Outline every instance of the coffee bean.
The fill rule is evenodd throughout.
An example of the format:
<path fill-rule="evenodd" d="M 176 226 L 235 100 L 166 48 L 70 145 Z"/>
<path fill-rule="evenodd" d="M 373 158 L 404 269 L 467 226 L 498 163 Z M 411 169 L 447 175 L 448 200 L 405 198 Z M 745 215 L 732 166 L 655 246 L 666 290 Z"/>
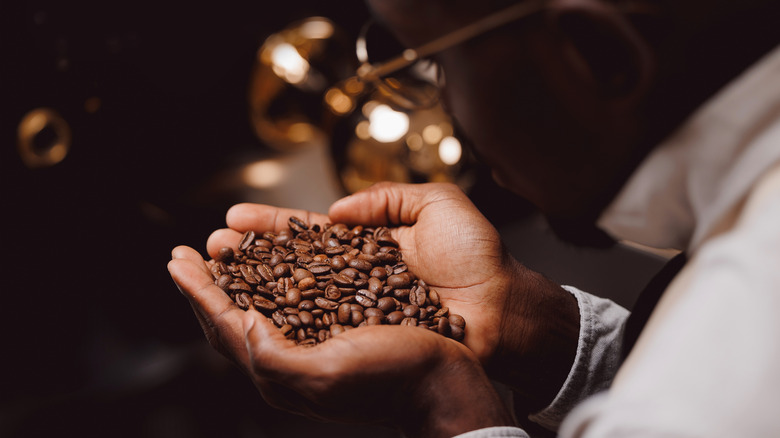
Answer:
<path fill-rule="evenodd" d="M 292 314 L 293 315 L 287 315 L 286 318 L 286 322 L 292 326 L 292 327 L 297 329 L 302 327 L 303 324 L 300 318 L 296 315 Z"/>
<path fill-rule="evenodd" d="M 382 320 L 385 316 L 385 314 L 382 310 L 375 307 L 371 307 L 373 308 L 366 308 L 363 313 L 366 318 L 374 317 L 378 317 Z"/>
<path fill-rule="evenodd" d="M 254 231 L 249 231 L 245 232 L 237 248 L 241 251 L 246 251 L 246 250 L 249 246 L 253 244 L 256 236 Z"/>
<path fill-rule="evenodd" d="M 424 318 L 420 316 L 420 310 L 419 306 L 412 304 L 411 304 L 403 308 L 403 314 L 408 317 L 420 317 L 421 319 L 425 319 Z"/>
<path fill-rule="evenodd" d="M 449 317 L 449 322 L 454 325 L 462 329 L 465 328 L 465 320 L 461 315 L 455 314 L 450 314 Z"/>
<path fill-rule="evenodd" d="M 362 289 L 357 291 L 356 297 L 357 303 L 365 307 L 372 307 L 376 306 L 377 302 L 377 296 L 373 293 L 365 289 Z"/>
<path fill-rule="evenodd" d="M 402 289 L 407 288 L 411 285 L 410 277 L 404 273 L 397 273 L 399 274 L 394 274 L 387 277 L 387 284 L 392 287 L 396 289 Z"/>
<path fill-rule="evenodd" d="M 306 326 L 312 326 L 314 323 L 314 318 L 312 314 L 310 312 L 306 311 L 299 311 L 298 316 L 298 318 L 303 325 Z"/>
<path fill-rule="evenodd" d="M 246 310 L 252 305 L 252 301 L 251 297 L 248 293 L 244 292 L 242 292 L 237 294 L 235 299 L 236 303 L 241 309 Z"/>
<path fill-rule="evenodd" d="M 396 309 L 396 300 L 391 297 L 382 297 L 377 300 L 377 307 L 381 310 L 386 314 L 390 313 Z"/>
<path fill-rule="evenodd" d="M 396 325 L 401 324 L 402 320 L 406 317 L 403 311 L 393 311 L 386 316 L 386 320 L 388 324 Z"/>
<path fill-rule="evenodd" d="M 222 247 L 219 251 L 216 257 L 216 261 L 224 263 L 231 263 L 234 259 L 234 250 L 229 247 Z"/>
<path fill-rule="evenodd" d="M 229 286 L 232 282 L 232 276 L 228 274 L 225 274 L 216 279 L 216 285 L 222 289 L 222 290 L 227 292 L 230 291 Z"/>
<path fill-rule="evenodd" d="M 413 274 L 405 263 L 389 228 L 355 226 L 351 228 L 341 224 L 311 226 L 299 218 L 289 217 L 287 228 L 276 233 L 248 231 L 244 233 L 236 249 L 222 248 L 207 266 L 216 284 L 242 309 L 254 308 L 264 313 L 285 336 L 303 346 L 313 346 L 352 328 L 383 324 L 419 326 L 460 341 L 465 337 L 465 321 L 461 315 L 449 314 L 449 309 L 441 305 L 441 295 Z"/>
<path fill-rule="evenodd" d="M 288 221 L 288 225 L 290 229 L 296 232 L 300 233 L 308 230 L 308 225 L 302 220 L 296 217 L 291 216 Z"/>
<path fill-rule="evenodd" d="M 300 289 L 294 288 L 290 288 L 286 293 L 286 299 L 289 306 L 296 307 L 300 304 L 302 298 Z"/>
<path fill-rule="evenodd" d="M 344 303 L 339 306 L 338 311 L 338 320 L 340 324 L 348 324 L 350 321 L 352 309 L 351 311 L 351 305 L 348 303 Z"/>
<path fill-rule="evenodd" d="M 272 311 L 276 310 L 278 306 L 273 302 L 257 294 L 253 296 L 253 304 L 255 308 L 259 311 Z"/>
<path fill-rule="evenodd" d="M 314 301 L 317 307 L 318 307 L 325 310 L 336 310 L 339 306 L 340 305 L 336 302 L 322 297 L 317 297 Z"/>

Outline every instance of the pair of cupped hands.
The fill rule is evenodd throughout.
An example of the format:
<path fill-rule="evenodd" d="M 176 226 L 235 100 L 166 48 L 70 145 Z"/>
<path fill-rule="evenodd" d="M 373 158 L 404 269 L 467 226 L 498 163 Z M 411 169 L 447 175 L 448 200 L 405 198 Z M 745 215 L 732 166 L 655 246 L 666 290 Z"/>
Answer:
<path fill-rule="evenodd" d="M 506 250 L 497 231 L 457 186 L 446 184 L 416 185 L 381 183 L 335 202 L 326 215 L 255 204 L 238 204 L 225 215 L 228 228 L 214 231 L 207 241 L 207 253 L 213 258 L 222 247 L 237 247 L 244 231 L 278 231 L 288 226 L 288 218 L 295 215 L 310 224 L 340 223 L 390 227 L 410 270 L 439 293 L 443 305 L 464 317 L 467 323 L 463 344 L 421 328 L 388 325 L 368 326 L 350 330 L 312 348 L 298 347 L 257 311 L 239 309 L 214 282 L 204 258 L 192 247 L 175 247 L 168 270 L 181 292 L 189 301 L 209 343 L 247 374 L 270 405 L 320 420 L 343 422 L 374 422 L 398 426 L 408 436 L 450 436 L 484 427 L 513 425 L 513 416 L 495 391 L 491 379 L 513 388 L 523 411 L 539 410 L 552 400 L 567 375 L 576 351 L 579 321 L 576 299 L 555 283 L 521 265 Z"/>

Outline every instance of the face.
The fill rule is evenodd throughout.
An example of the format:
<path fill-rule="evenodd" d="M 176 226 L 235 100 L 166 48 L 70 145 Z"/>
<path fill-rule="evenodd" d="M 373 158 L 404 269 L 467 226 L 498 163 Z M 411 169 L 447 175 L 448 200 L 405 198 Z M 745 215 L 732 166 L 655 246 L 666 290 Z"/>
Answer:
<path fill-rule="evenodd" d="M 506 26 L 440 53 L 434 59 L 443 70 L 446 84 L 443 95 L 445 105 L 473 146 L 480 159 L 491 167 L 498 182 L 531 201 L 548 215 L 574 218 L 593 211 L 600 199 L 626 167 L 631 155 L 632 139 L 636 134 L 634 114 L 603 96 L 596 83 L 587 80 L 586 67 L 580 63 L 541 13 L 533 17 Z M 445 7 L 433 1 L 406 11 L 404 5 L 416 2 L 371 0 L 370 4 L 377 19 L 398 37 L 407 47 L 413 47 L 469 23 L 491 11 L 483 2 L 456 2 Z"/>

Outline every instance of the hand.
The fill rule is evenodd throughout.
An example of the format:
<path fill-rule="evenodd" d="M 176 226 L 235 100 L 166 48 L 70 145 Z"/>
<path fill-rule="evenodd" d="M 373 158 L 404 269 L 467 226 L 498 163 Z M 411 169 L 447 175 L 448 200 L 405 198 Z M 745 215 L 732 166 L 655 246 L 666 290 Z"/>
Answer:
<path fill-rule="evenodd" d="M 390 226 L 411 271 L 435 289 L 451 312 L 462 315 L 467 321 L 465 343 L 486 367 L 491 377 L 512 387 L 519 395 L 520 410 L 534 411 L 542 408 L 554 398 L 568 374 L 576 352 L 579 330 L 579 312 L 576 300 L 571 294 L 543 276 L 524 267 L 509 254 L 495 229 L 457 187 L 447 184 L 410 185 L 383 183 L 338 201 L 329 210 L 331 221 L 357 224 Z M 252 207 L 243 206 L 234 213 L 250 217 Z"/>
<path fill-rule="evenodd" d="M 238 365 L 254 382 L 263 396 L 271 405 L 315 418 L 339 421 L 386 422 L 400 426 L 408 436 L 451 436 L 467 431 L 494 425 L 512 425 L 512 420 L 472 352 L 459 343 L 429 331 L 413 327 L 391 326 L 376 326 L 347 331 L 313 348 L 303 348 L 286 339 L 265 317 L 253 310 L 246 312 L 239 309 L 222 290 L 215 286 L 205 262 L 194 249 L 178 246 L 169 265 L 170 273 L 182 292 L 190 301 L 210 343 Z M 225 237 L 232 233 L 224 232 L 216 233 Z M 281 228 L 265 226 L 260 229 L 276 229 Z"/>

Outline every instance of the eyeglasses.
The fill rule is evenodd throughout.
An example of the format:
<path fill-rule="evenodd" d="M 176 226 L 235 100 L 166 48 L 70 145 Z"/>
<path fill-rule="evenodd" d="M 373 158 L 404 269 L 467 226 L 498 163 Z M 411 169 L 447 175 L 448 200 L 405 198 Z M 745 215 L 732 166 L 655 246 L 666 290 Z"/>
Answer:
<path fill-rule="evenodd" d="M 472 23 L 417 47 L 404 50 L 401 54 L 381 63 L 371 64 L 368 59 L 366 35 L 371 22 L 364 26 L 357 40 L 356 47 L 357 56 L 360 63 L 355 76 L 342 82 L 326 94 L 326 100 L 333 107 L 332 101 L 351 95 L 355 96 L 374 89 L 382 99 L 404 110 L 414 110 L 433 106 L 438 102 L 440 91 L 440 84 L 415 78 L 399 73 L 438 53 L 510 23 L 532 15 L 544 8 L 545 0 L 538 0 L 519 3 L 493 13 Z"/>

